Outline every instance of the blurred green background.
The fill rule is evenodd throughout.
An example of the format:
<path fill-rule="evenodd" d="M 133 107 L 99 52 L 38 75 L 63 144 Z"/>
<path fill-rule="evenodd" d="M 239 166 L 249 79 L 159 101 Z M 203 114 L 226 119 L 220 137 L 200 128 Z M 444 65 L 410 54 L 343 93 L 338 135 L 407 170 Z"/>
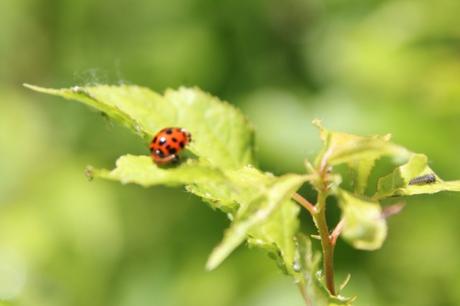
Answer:
<path fill-rule="evenodd" d="M 214 272 L 204 272 L 206 257 L 219 240 L 228 222 L 223 214 L 213 211 L 183 189 L 143 188 L 102 181 L 87 182 L 82 171 L 89 164 L 110 168 L 119 154 L 147 154 L 145 146 L 136 136 L 78 104 L 30 92 L 20 85 L 24 82 L 51 87 L 107 83 L 140 84 L 161 92 L 166 88 L 194 84 L 241 107 L 256 126 L 259 161 L 263 169 L 279 174 L 289 171 L 303 172 L 303 158 L 314 155 L 320 144 L 316 130 L 309 124 L 314 117 L 321 118 L 327 127 L 360 134 L 392 133 L 394 140 L 412 150 L 429 154 L 431 165 L 443 179 L 460 179 L 460 25 L 458 0 L 283 0 L 124 0 L 0 0 L 0 298 L 6 305 L 185 306 L 303 306 L 295 286 L 262 251 L 241 248 Z M 391 219 L 389 237 L 382 250 L 372 253 L 357 251 L 340 241 L 337 250 L 338 281 L 351 272 L 352 279 L 346 293 L 359 296 L 356 306 L 438 306 L 460 305 L 460 194 L 447 193 L 410 198 L 403 213 Z M 311 224 L 305 221 L 304 230 L 312 232 Z"/>

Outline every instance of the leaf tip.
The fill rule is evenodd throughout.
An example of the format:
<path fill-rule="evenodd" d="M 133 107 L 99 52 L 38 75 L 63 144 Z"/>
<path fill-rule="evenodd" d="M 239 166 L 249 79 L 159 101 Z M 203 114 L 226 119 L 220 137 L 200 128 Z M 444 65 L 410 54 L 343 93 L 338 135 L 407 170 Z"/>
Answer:
<path fill-rule="evenodd" d="M 31 84 L 25 83 L 24 83 L 21 85 L 27 88 L 35 91 L 39 91 L 41 88 L 37 86 Z"/>
<path fill-rule="evenodd" d="M 228 238 L 224 238 L 224 241 L 215 248 L 210 255 L 206 264 L 206 270 L 210 271 L 216 269 L 228 256 L 235 248 L 241 241 L 238 239 L 236 244 L 235 245 L 235 241 L 231 240 L 229 242 Z M 228 229 L 227 232 L 228 234 Z"/>
<path fill-rule="evenodd" d="M 54 94 L 56 95 L 59 90 L 47 88 L 42 87 L 26 83 L 23 83 L 23 86 L 31 90 L 42 93 L 50 94 Z"/>
<path fill-rule="evenodd" d="M 219 266 L 222 261 L 222 260 L 216 257 L 213 252 L 213 254 L 209 255 L 211 256 L 209 257 L 205 267 L 207 271 L 211 271 L 215 269 Z"/>

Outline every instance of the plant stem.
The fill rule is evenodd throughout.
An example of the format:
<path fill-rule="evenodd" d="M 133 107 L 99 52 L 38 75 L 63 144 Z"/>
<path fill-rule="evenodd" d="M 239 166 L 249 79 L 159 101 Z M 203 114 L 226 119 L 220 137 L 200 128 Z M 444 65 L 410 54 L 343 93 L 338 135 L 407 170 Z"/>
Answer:
<path fill-rule="evenodd" d="M 312 216 L 320 237 L 321 241 L 323 257 L 323 267 L 327 288 L 332 295 L 335 295 L 334 273 L 333 264 L 335 241 L 340 233 L 341 229 L 343 223 L 339 223 L 333 233 L 334 234 L 329 235 L 329 231 L 326 219 L 326 192 L 318 192 L 318 201 L 316 207 L 298 193 L 293 193 L 292 199 L 309 211 Z M 303 296 L 304 292 L 302 292 Z"/>
<path fill-rule="evenodd" d="M 336 241 L 342 230 L 343 226 L 343 221 L 339 222 L 331 235 L 329 234 L 329 230 L 326 219 L 326 200 L 329 190 L 327 179 L 328 171 L 328 166 L 327 161 L 331 152 L 327 151 L 324 155 L 317 170 L 317 184 L 315 184 L 318 194 L 317 203 L 314 205 L 297 193 L 292 194 L 292 199 L 294 200 L 306 209 L 311 214 L 320 236 L 323 256 L 323 267 L 325 278 L 326 286 L 331 295 L 336 295 L 334 277 L 334 250 Z M 305 297 L 304 292 L 301 294 Z"/>
<path fill-rule="evenodd" d="M 318 195 L 317 211 L 315 215 L 313 215 L 314 220 L 321 238 L 321 242 L 323 257 L 323 268 L 325 276 L 326 286 L 331 294 L 335 296 L 334 271 L 333 259 L 334 255 L 334 245 L 332 242 L 331 236 L 329 235 L 329 231 L 326 219 L 326 194 L 321 192 Z"/>

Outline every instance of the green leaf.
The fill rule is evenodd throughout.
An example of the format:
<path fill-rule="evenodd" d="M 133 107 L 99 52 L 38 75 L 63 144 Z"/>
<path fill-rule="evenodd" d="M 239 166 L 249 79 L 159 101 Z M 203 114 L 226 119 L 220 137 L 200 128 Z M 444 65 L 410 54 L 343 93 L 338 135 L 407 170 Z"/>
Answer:
<path fill-rule="evenodd" d="M 398 160 L 406 160 L 410 154 L 408 150 L 400 146 L 394 144 L 390 142 L 391 134 L 381 136 L 377 135 L 365 137 L 340 132 L 336 132 L 325 129 L 318 119 L 313 122 L 320 130 L 320 135 L 324 143 L 324 147 L 316 159 L 316 167 L 328 165 L 336 165 L 345 163 L 353 170 L 355 178 L 354 184 L 356 193 L 363 194 L 366 188 L 369 176 L 372 170 L 376 160 L 384 156 L 391 156 Z"/>
<path fill-rule="evenodd" d="M 87 173 L 92 177 L 119 181 L 124 184 L 133 183 L 146 187 L 162 184 L 171 186 L 186 185 L 187 190 L 203 198 L 214 208 L 220 209 L 226 212 L 230 212 L 234 221 L 225 235 L 224 240 L 211 256 L 208 265 L 209 269 L 214 268 L 219 264 L 242 242 L 248 238 L 251 245 L 263 248 L 277 256 L 278 262 L 285 271 L 292 274 L 292 267 L 295 250 L 293 238 L 298 228 L 297 215 L 300 209 L 296 204 L 288 200 L 292 195 L 308 177 L 307 176 L 291 174 L 278 178 L 268 173 L 263 173 L 253 167 L 245 167 L 239 170 L 231 170 L 223 171 L 204 162 L 189 159 L 177 166 L 165 169 L 159 167 L 147 156 L 124 155 L 118 159 L 114 170 L 96 169 L 90 168 Z"/>
<path fill-rule="evenodd" d="M 197 161 L 192 160 L 188 160 L 173 168 L 164 169 L 156 165 L 149 156 L 144 156 L 124 155 L 117 160 L 115 169 L 111 171 L 103 169 L 95 169 L 90 166 L 87 170 L 88 176 L 102 178 L 119 181 L 123 184 L 134 183 L 146 187 L 162 184 L 172 186 L 196 183 L 206 183 L 212 180 L 222 181 L 226 178 L 221 171 Z"/>
<path fill-rule="evenodd" d="M 388 134 L 383 136 L 377 135 L 366 137 L 339 132 L 330 131 L 324 128 L 319 120 L 315 120 L 313 123 L 320 129 L 320 135 L 324 143 L 324 146 L 316 162 L 317 165 L 324 160 L 330 165 L 337 165 L 343 163 L 348 163 L 358 161 L 365 159 L 370 159 L 374 160 L 382 156 L 389 155 L 401 159 L 409 157 L 409 151 L 402 147 L 389 142 L 391 135 Z"/>
<path fill-rule="evenodd" d="M 248 232 L 248 242 L 249 246 L 258 247 L 267 250 L 277 262 L 279 267 L 286 273 L 291 275 L 295 274 L 294 267 L 295 250 L 296 248 L 294 238 L 298 230 L 299 224 L 298 215 L 301 207 L 292 201 L 284 201 L 280 206 L 267 220 L 267 221 L 255 227 Z"/>
<path fill-rule="evenodd" d="M 443 181 L 428 165 L 428 159 L 426 155 L 422 154 L 413 154 L 407 163 L 398 167 L 390 174 L 379 179 L 377 191 L 373 198 L 377 200 L 393 196 L 403 196 L 419 194 L 430 194 L 442 191 L 460 191 L 460 181 Z M 418 184 L 409 184 L 414 178 L 430 174 L 434 175 L 436 179 L 434 183 Z"/>
<path fill-rule="evenodd" d="M 206 160 L 214 166 L 237 169 L 241 167 L 254 162 L 253 149 L 253 130 L 246 118 L 234 107 L 196 88 L 181 88 L 177 90 L 167 90 L 163 96 L 143 87 L 126 85 L 116 86 L 101 85 L 92 87 L 80 87 L 76 86 L 69 89 L 48 89 L 30 85 L 25 86 L 36 91 L 79 101 L 106 114 L 111 118 L 132 130 L 146 141 L 150 141 L 153 135 L 162 128 L 170 126 L 176 126 L 185 128 L 191 132 L 193 140 L 188 149 L 201 159 Z"/>
<path fill-rule="evenodd" d="M 169 90 L 162 96 L 146 88 L 135 86 L 113 86 L 73 87 L 69 89 L 48 89 L 27 85 L 26 86 L 37 91 L 79 101 L 102 112 L 133 131 L 148 142 L 159 129 L 169 126 L 178 126 L 190 130 L 193 139 L 188 148 L 197 158 L 187 160 L 176 167 L 162 168 L 157 166 L 146 156 L 134 156 L 128 155 L 120 157 L 114 170 L 100 170 L 90 168 L 88 172 L 93 176 L 128 183 L 135 183 L 146 187 L 160 184 L 167 185 L 185 185 L 187 190 L 201 197 L 213 207 L 228 212 L 234 221 L 227 233 L 223 242 L 211 258 L 208 267 L 214 267 L 224 259 L 231 251 L 245 239 L 250 238 L 252 245 L 263 247 L 279 255 L 286 267 L 292 264 L 294 249 L 292 238 L 298 227 L 297 216 L 299 209 L 295 204 L 287 200 L 290 196 L 305 180 L 303 176 L 289 175 L 279 178 L 247 166 L 254 162 L 253 151 L 253 131 L 245 117 L 236 109 L 230 105 L 197 89 L 183 88 L 176 90 Z"/>
<path fill-rule="evenodd" d="M 302 293 L 306 301 L 307 305 L 318 306 L 351 306 L 353 302 L 356 298 L 354 297 L 350 298 L 339 295 L 335 296 L 331 295 L 327 289 L 321 277 L 320 265 L 321 255 L 317 252 L 313 254 L 311 243 L 307 236 L 299 234 L 296 238 L 297 245 L 296 258 L 296 262 L 299 266 L 301 272 L 297 274 L 297 280 L 302 290 Z"/>
<path fill-rule="evenodd" d="M 170 168 L 162 168 L 157 166 L 149 156 L 142 156 L 126 155 L 120 157 L 116 163 L 116 168 L 111 170 L 88 168 L 87 173 L 89 177 L 93 177 L 119 181 L 123 184 L 134 183 L 146 187 L 158 185 L 178 186 L 179 185 L 188 185 L 188 190 L 209 201 L 212 207 L 221 209 L 225 211 L 234 211 L 236 207 L 236 203 L 231 198 L 229 194 L 236 186 L 232 185 L 221 170 L 213 167 L 203 161 L 189 160 L 185 161 L 176 167 Z"/>
<path fill-rule="evenodd" d="M 342 217 L 344 220 L 344 227 L 342 233 L 342 237 L 353 246 L 358 249 L 365 250 L 375 250 L 380 248 L 385 240 L 387 232 L 387 227 L 385 219 L 382 216 L 382 211 L 381 207 L 377 202 L 373 202 L 361 199 L 341 189 L 338 193 L 339 204 L 342 210 Z"/>
<path fill-rule="evenodd" d="M 233 200 L 232 195 L 232 188 L 223 188 L 226 186 L 221 184 L 216 184 L 214 181 L 209 184 L 199 184 L 201 185 L 194 184 L 186 185 L 185 188 L 187 191 L 196 195 L 209 204 L 210 207 L 214 209 L 216 208 L 221 210 L 226 213 L 233 215 L 238 208 L 238 204 Z"/>
<path fill-rule="evenodd" d="M 229 104 L 198 89 L 181 88 L 178 90 L 167 90 L 164 96 L 166 101 L 176 109 L 176 125 L 189 129 L 195 139 L 190 149 L 197 155 L 207 159 L 213 164 L 228 168 L 237 168 L 254 163 L 254 151 L 253 153 L 254 140 L 253 129 L 249 122 L 239 110 Z"/>
<path fill-rule="evenodd" d="M 376 162 L 377 158 L 367 158 L 353 161 L 347 164 L 352 169 L 354 177 L 354 189 L 355 193 L 361 195 L 365 192 L 370 174 Z"/>
<path fill-rule="evenodd" d="M 241 199 L 238 204 L 242 205 L 229 229 L 225 232 L 223 241 L 216 247 L 208 259 L 207 266 L 208 269 L 213 269 L 219 265 L 233 250 L 252 233 L 251 241 L 262 240 L 261 245 L 273 242 L 279 244 L 278 247 L 285 246 L 290 247 L 289 243 L 285 242 L 284 239 L 294 239 L 290 234 L 284 235 L 279 235 L 278 230 L 282 229 L 279 223 L 277 227 L 275 224 L 280 222 L 279 218 L 284 216 L 275 213 L 281 209 L 283 205 L 292 205 L 288 200 L 292 195 L 305 181 L 307 177 L 293 174 L 289 174 L 278 178 L 266 176 L 259 181 L 269 184 L 265 186 L 259 182 L 259 187 L 255 189 L 263 190 L 256 195 L 258 196 L 249 203 Z M 286 230 L 290 233 L 295 232 L 297 226 L 296 218 L 296 214 L 291 212 L 285 215 L 286 220 L 281 221 L 291 227 Z M 280 250 L 286 256 L 292 252 L 291 250 Z M 263 228 L 256 228 L 263 225 L 267 232 L 259 231 Z M 251 185 L 248 190 L 253 189 Z M 274 224 L 269 223 L 274 222 Z"/>

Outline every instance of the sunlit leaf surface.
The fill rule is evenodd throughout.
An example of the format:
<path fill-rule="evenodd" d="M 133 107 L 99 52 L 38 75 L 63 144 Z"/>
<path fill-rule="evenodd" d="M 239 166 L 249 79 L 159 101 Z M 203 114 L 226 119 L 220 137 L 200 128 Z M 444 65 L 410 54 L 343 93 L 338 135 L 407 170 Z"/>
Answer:
<path fill-rule="evenodd" d="M 176 126 L 185 128 L 191 132 L 193 140 L 189 147 L 191 151 L 202 159 L 209 161 L 212 165 L 227 168 L 237 168 L 253 163 L 253 133 L 252 128 L 246 118 L 234 107 L 196 88 L 181 88 L 177 90 L 167 90 L 163 96 L 147 88 L 138 86 L 114 86 L 102 85 L 91 87 L 80 87 L 76 86 L 68 89 L 48 89 L 30 85 L 25 85 L 37 91 L 79 101 L 104 113 L 111 118 L 135 132 L 147 141 L 150 141 L 153 135 L 164 127 Z"/>
<path fill-rule="evenodd" d="M 276 177 L 268 173 L 264 173 L 253 167 L 253 134 L 251 126 L 246 119 L 237 109 L 198 89 L 182 88 L 178 90 L 168 90 L 164 95 L 160 95 L 146 88 L 135 86 L 111 86 L 75 87 L 68 89 L 48 89 L 27 85 L 30 89 L 79 101 L 105 113 L 111 118 L 132 130 L 147 141 L 151 139 L 153 134 L 160 129 L 169 126 L 184 127 L 192 133 L 192 142 L 188 148 L 194 155 L 178 165 L 160 167 L 154 164 L 149 156 L 124 155 L 117 160 L 115 169 L 111 170 L 88 168 L 86 173 L 91 177 L 102 178 L 149 187 L 154 185 L 185 186 L 188 191 L 200 197 L 212 206 L 230 214 L 232 222 L 225 234 L 222 242 L 211 255 L 207 265 L 209 269 L 215 268 L 239 245 L 248 238 L 250 245 L 264 248 L 277 257 L 279 263 L 286 272 L 292 272 L 292 267 L 295 247 L 293 238 L 298 228 L 297 215 L 300 209 L 288 199 L 302 185 L 307 176 L 294 174 Z"/>

